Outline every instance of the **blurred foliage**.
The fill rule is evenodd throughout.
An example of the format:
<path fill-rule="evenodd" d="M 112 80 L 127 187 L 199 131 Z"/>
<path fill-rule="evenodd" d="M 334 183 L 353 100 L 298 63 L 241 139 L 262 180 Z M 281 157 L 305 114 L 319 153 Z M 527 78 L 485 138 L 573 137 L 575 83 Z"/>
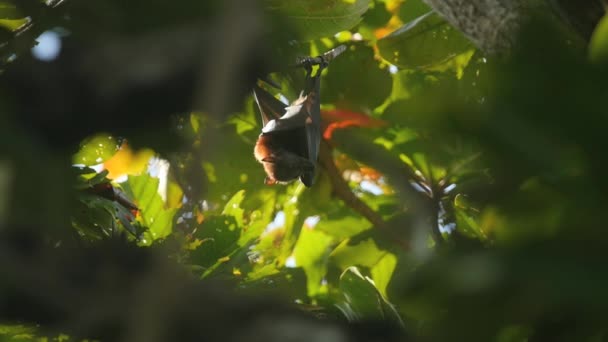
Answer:
<path fill-rule="evenodd" d="M 13 341 L 122 340 L 218 340 L 225 333 L 231 340 L 278 341 L 298 336 L 307 340 L 534 341 L 602 341 L 606 339 L 608 235 L 601 215 L 608 202 L 607 162 L 604 141 L 608 118 L 605 100 L 608 87 L 608 20 L 602 18 L 588 45 L 582 48 L 563 27 L 543 17 L 524 26 L 517 48 L 508 56 L 486 56 L 420 0 L 371 0 L 259 1 L 252 16 L 265 25 L 234 27 L 246 10 L 240 1 L 213 2 L 181 1 L 182 6 L 160 1 L 141 2 L 95 1 L 88 7 L 73 1 L 0 1 L 0 51 L 3 71 L 0 124 L 0 248 L 0 286 L 0 339 Z M 264 186 L 264 173 L 251 152 L 261 129 L 256 105 L 247 89 L 271 67 L 281 96 L 292 99 L 301 91 L 303 71 L 291 69 L 293 55 L 316 55 L 343 43 L 349 48 L 324 70 L 320 88 L 325 135 L 316 182 L 309 190 L 298 182 L 282 186 Z M 61 32 L 62 49 L 56 61 L 35 61 L 36 69 L 23 68 L 41 32 Z M 143 37 L 158 37 L 160 46 L 178 35 L 186 40 L 156 55 L 156 48 L 137 55 Z M 190 51 L 187 28 L 200 24 L 202 53 Z M 13 77 L 39 71 L 51 88 L 30 87 L 27 79 Z M 257 29 L 260 37 L 241 49 L 231 40 Z M 103 64 L 111 55 L 90 55 L 90 51 L 123 52 L 117 64 Z M 112 50 L 79 50 L 73 41 L 96 47 L 112 46 Z M 336 321 L 341 335 L 321 335 Z M 81 67 L 97 61 L 103 61 L 99 69 Z M 296 324 L 279 320 L 293 314 Z M 156 327 L 148 330 L 135 318 Z"/>
<path fill-rule="evenodd" d="M 381 39 L 378 43 L 379 52 L 383 57 L 391 63 L 401 68 L 409 69 L 422 68 L 431 68 L 440 63 L 451 59 L 470 48 L 470 43 L 456 30 L 448 25 L 440 16 L 433 12 L 428 12 L 387 36 Z"/>
<path fill-rule="evenodd" d="M 590 57 L 593 61 L 602 63 L 606 63 L 608 59 L 608 51 L 606 51 L 606 46 L 608 45 L 606 42 L 608 39 L 608 16 L 604 16 L 598 24 L 597 28 L 594 32 L 589 46 L 590 52 Z"/>

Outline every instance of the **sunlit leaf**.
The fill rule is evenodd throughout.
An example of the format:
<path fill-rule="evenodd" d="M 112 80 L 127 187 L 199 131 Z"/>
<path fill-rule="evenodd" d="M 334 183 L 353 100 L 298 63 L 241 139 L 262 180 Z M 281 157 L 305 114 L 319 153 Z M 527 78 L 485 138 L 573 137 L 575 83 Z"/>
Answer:
<path fill-rule="evenodd" d="M 283 235 L 279 251 L 280 251 L 279 257 L 277 261 L 280 265 L 284 265 L 285 261 L 292 253 L 294 247 L 300 235 L 304 222 L 305 218 L 300 215 L 297 199 L 304 190 L 304 186 L 300 184 L 293 184 L 285 195 L 283 200 L 285 201 L 282 208 L 285 216 L 284 234 Z"/>
<path fill-rule="evenodd" d="M 239 240 L 239 245 L 243 246 L 247 243 L 259 238 L 262 233 L 273 219 L 273 211 L 275 207 L 276 192 L 269 190 L 263 190 L 247 196 L 248 201 L 247 206 L 255 208 L 250 214 L 248 224 L 244 227 Z"/>
<path fill-rule="evenodd" d="M 24 16 L 13 4 L 5 3 L 0 3 L 0 19 L 20 19 L 24 17 Z"/>
<path fill-rule="evenodd" d="M 596 27 L 590 42 L 589 47 L 589 51 L 590 57 L 592 61 L 597 62 L 606 63 L 608 60 L 608 15 L 605 15 L 600 21 Z"/>
<path fill-rule="evenodd" d="M 374 319 L 385 320 L 399 325 L 403 324 L 399 315 L 392 305 L 384 299 L 370 279 L 363 276 L 356 267 L 350 267 L 341 274 L 339 285 L 340 289 L 344 297 L 344 302 L 337 305 L 349 321 L 375 320 Z"/>
<path fill-rule="evenodd" d="M 362 217 L 357 217 L 353 215 L 352 211 L 348 210 L 342 210 L 331 214 L 327 219 L 323 219 L 316 225 L 315 229 L 322 231 L 331 236 L 342 239 L 354 236 L 371 227 L 370 223 Z"/>
<path fill-rule="evenodd" d="M 85 139 L 80 145 L 80 150 L 73 156 L 73 164 L 81 164 L 87 166 L 89 166 L 103 163 L 112 157 L 119 150 L 121 143 L 118 139 L 108 134 L 99 134 Z"/>
<path fill-rule="evenodd" d="M 167 195 L 166 206 L 170 208 L 179 208 L 182 204 L 184 192 L 181 188 L 176 182 L 169 180 L 167 184 Z"/>
<path fill-rule="evenodd" d="M 0 26 L 9 30 L 14 31 L 20 28 L 24 25 L 31 21 L 27 18 L 18 18 L 16 19 L 0 19 Z"/>
<path fill-rule="evenodd" d="M 217 134 L 221 142 L 221 148 L 208 148 L 203 165 L 196 163 L 187 164 L 185 168 L 177 172 L 187 171 L 188 178 L 200 177 L 204 179 L 207 186 L 205 190 L 207 200 L 219 203 L 223 203 L 237 192 L 243 189 L 254 192 L 264 187 L 264 169 L 255 159 L 253 155 L 253 148 L 259 132 L 250 131 L 244 132 L 242 136 L 237 133 L 232 125 L 210 126 L 200 128 L 205 130 L 200 135 Z M 216 133 L 208 133 L 214 131 Z"/>
<path fill-rule="evenodd" d="M 241 227 L 243 226 L 243 218 L 244 210 L 240 206 L 244 199 L 245 195 L 245 191 L 241 190 L 234 195 L 226 204 L 223 211 L 222 210 L 222 215 L 231 216 L 235 219 L 238 226 Z"/>
<path fill-rule="evenodd" d="M 391 63 L 403 68 L 430 68 L 457 56 L 471 48 L 470 42 L 458 31 L 453 28 L 434 12 L 430 12 L 408 23 L 388 36 L 378 41 L 378 46 L 381 56 Z"/>
<path fill-rule="evenodd" d="M 362 266 L 371 267 L 375 265 L 384 257 L 387 252 L 379 249 L 376 243 L 371 239 L 366 239 L 355 245 L 350 245 L 351 241 L 349 240 L 345 240 L 331 252 L 331 261 L 342 269 L 345 269 L 351 266 Z"/>
<path fill-rule="evenodd" d="M 324 291 L 323 280 L 327 271 L 327 263 L 331 245 L 334 239 L 321 231 L 314 229 L 305 228 L 301 230 L 300 236 L 295 246 L 293 255 L 294 255 L 297 266 L 303 268 L 306 274 L 307 282 L 308 295 L 313 297 Z"/>
<path fill-rule="evenodd" d="M 150 158 L 154 156 L 154 152 L 152 150 L 146 149 L 134 151 L 125 143 L 123 143 L 118 151 L 109 159 L 104 162 L 104 168 L 110 172 L 107 178 L 114 179 L 123 175 L 137 175 L 144 171 L 148 164 Z"/>
<path fill-rule="evenodd" d="M 360 22 L 364 13 L 368 10 L 370 0 L 306 0 L 281 1 L 277 0 L 265 0 L 268 10 L 277 11 L 283 16 L 287 17 L 291 23 L 295 25 L 306 39 L 311 39 L 329 36 L 341 31 L 350 29 Z"/>
<path fill-rule="evenodd" d="M 456 223 L 457 229 L 464 234 L 468 236 L 473 238 L 477 238 L 483 240 L 487 239 L 485 232 L 481 228 L 475 218 L 464 210 L 459 208 L 460 209 L 455 209 Z"/>
<path fill-rule="evenodd" d="M 49 337 L 41 337 L 38 327 L 34 325 L 30 326 L 19 324 L 2 324 L 0 327 L 0 340 L 4 341 L 19 342 L 29 342 L 33 341 L 40 342 L 46 342 L 47 340 L 51 340 Z M 64 335 L 60 335 L 52 340 L 60 342 L 66 341 L 70 340 Z"/>
<path fill-rule="evenodd" d="M 147 238 L 151 241 L 164 238 L 172 232 L 174 218 L 177 208 L 173 208 L 165 209 L 165 205 L 158 193 L 158 188 L 159 180 L 146 174 L 138 176 L 130 176 L 126 182 L 122 186 L 128 195 L 136 204 L 139 207 L 143 224 L 150 229 L 146 232 Z"/>
<path fill-rule="evenodd" d="M 238 248 L 237 242 L 240 232 L 240 228 L 237 224 L 235 218 L 231 216 L 224 216 L 220 215 L 207 218 L 200 227 L 198 227 L 194 237 L 203 241 L 203 242 L 195 251 L 191 252 L 191 262 L 206 268 L 210 268 L 217 264 L 228 262 L 232 253 Z"/>
<path fill-rule="evenodd" d="M 377 290 L 381 293 L 384 298 L 388 298 L 387 291 L 388 284 L 390 283 L 393 273 L 397 265 L 397 259 L 395 255 L 391 253 L 386 253 L 370 270 L 371 275 Z"/>

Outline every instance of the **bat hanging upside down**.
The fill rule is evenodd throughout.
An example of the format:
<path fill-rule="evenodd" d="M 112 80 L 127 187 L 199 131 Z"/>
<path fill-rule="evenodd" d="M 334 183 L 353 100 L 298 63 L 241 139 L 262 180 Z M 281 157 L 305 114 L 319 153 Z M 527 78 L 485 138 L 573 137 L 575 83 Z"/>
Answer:
<path fill-rule="evenodd" d="M 265 184 L 287 183 L 299 178 L 305 186 L 310 187 L 313 183 L 321 136 L 320 99 L 320 79 L 322 70 L 327 66 L 330 60 L 334 58 L 345 50 L 346 46 L 339 46 L 318 57 L 304 57 L 296 65 L 305 67 L 306 73 L 306 84 L 298 99 L 288 106 L 257 85 L 254 89 L 254 96 L 262 117 L 263 127 L 254 149 L 255 158 L 262 164 L 267 175 Z M 320 65 L 313 76 L 312 65 Z"/>

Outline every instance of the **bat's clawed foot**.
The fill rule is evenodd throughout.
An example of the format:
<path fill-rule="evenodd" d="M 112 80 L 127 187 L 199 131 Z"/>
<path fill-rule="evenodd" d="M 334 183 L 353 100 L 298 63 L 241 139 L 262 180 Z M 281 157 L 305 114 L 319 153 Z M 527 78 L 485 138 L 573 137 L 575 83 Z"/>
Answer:
<path fill-rule="evenodd" d="M 312 77 L 312 73 L 313 69 L 312 66 L 308 66 L 306 67 L 305 68 L 306 74 L 306 78 L 308 79 Z"/>
<path fill-rule="evenodd" d="M 307 78 L 311 78 L 313 71 L 313 66 L 317 65 L 319 66 L 318 70 L 316 74 L 319 75 L 321 71 L 329 65 L 329 60 L 325 56 L 321 56 L 313 57 L 308 56 L 306 57 L 302 57 L 298 60 L 297 65 L 302 67 L 305 70 Z"/>

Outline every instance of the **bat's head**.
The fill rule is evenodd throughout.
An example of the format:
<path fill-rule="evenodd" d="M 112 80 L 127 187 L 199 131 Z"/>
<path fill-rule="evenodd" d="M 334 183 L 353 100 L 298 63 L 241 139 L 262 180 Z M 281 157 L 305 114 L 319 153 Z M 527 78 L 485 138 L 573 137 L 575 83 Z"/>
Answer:
<path fill-rule="evenodd" d="M 266 184 L 283 183 L 287 183 L 299 178 L 307 187 L 311 186 L 314 175 L 314 164 L 308 159 L 301 156 L 286 148 L 288 145 L 280 142 L 281 136 L 276 134 L 261 134 L 257 142 L 254 153 L 257 160 L 262 164 L 267 175 Z"/>

